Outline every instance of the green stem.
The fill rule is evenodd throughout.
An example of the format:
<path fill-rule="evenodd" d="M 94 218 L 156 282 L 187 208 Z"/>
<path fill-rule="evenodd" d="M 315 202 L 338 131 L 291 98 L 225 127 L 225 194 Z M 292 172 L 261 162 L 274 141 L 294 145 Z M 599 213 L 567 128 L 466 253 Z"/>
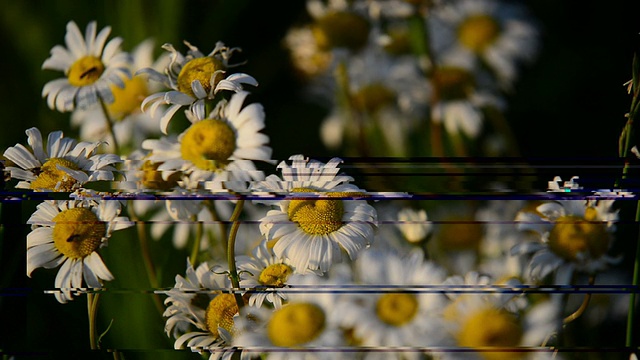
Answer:
<path fill-rule="evenodd" d="M 239 311 L 244 307 L 244 301 L 241 294 L 239 292 L 240 287 L 239 282 L 239 278 L 236 265 L 235 256 L 235 245 L 236 237 L 240 224 L 238 220 L 242 212 L 245 199 L 238 199 L 230 220 L 232 224 L 229 235 L 227 251 L 227 257 L 230 277 L 234 291 L 234 295 Z"/>
<path fill-rule="evenodd" d="M 575 320 L 581 316 L 589 305 L 591 297 L 591 293 L 586 293 L 586 294 L 581 305 L 575 312 L 564 318 L 563 323 L 565 325 Z M 593 285 L 595 282 L 595 276 L 590 276 L 589 279 L 589 285 Z"/>
<path fill-rule="evenodd" d="M 636 292 L 637 288 L 640 283 L 640 232 L 636 241 L 636 250 L 634 262 L 634 266 L 632 282 L 632 288 L 629 299 L 629 308 L 627 320 L 626 339 L 626 346 L 631 347 L 634 343 L 634 331 L 636 303 Z M 640 223 L 640 201 L 638 201 L 635 220 L 636 220 L 636 224 Z"/>
<path fill-rule="evenodd" d="M 99 298 L 99 294 L 97 293 L 87 292 L 87 305 L 89 326 L 89 330 L 90 346 L 92 350 L 98 349 L 96 338 L 96 321 L 97 309 Z"/>
<path fill-rule="evenodd" d="M 150 251 L 147 235 L 145 228 L 144 222 L 139 219 L 134 209 L 133 200 L 129 200 L 127 208 L 130 220 L 135 221 L 138 238 L 140 242 L 140 247 L 143 260 L 149 282 L 151 286 L 154 290 L 160 287 Z M 161 315 L 165 312 L 159 295 L 154 292 L 153 295 L 153 301 L 156 308 Z"/>
<path fill-rule="evenodd" d="M 425 16 L 418 11 L 417 11 L 408 18 L 409 34 L 413 52 L 418 58 L 419 65 L 424 73 L 428 78 L 433 71 L 435 64 L 430 46 L 428 27 L 425 20 Z"/>
<path fill-rule="evenodd" d="M 99 102 L 104 115 L 106 124 L 107 130 L 111 137 L 113 142 L 114 152 L 115 154 L 120 155 L 120 150 L 118 142 L 113 128 L 113 124 L 106 105 L 102 99 L 101 100 L 101 97 Z"/>
<path fill-rule="evenodd" d="M 338 63 L 335 73 L 336 81 L 338 85 L 338 98 L 346 116 L 345 135 L 343 135 L 343 142 L 350 143 L 352 139 L 348 136 L 353 136 L 356 143 L 356 149 L 357 155 L 365 157 L 369 154 L 367 142 L 364 125 L 364 121 L 354 106 L 351 91 L 348 69 L 345 60 Z M 354 133 L 350 134 L 352 130 Z"/>
<path fill-rule="evenodd" d="M 193 216 L 191 221 L 198 221 L 197 222 L 196 227 L 196 232 L 193 244 L 192 245 L 192 249 L 190 257 L 190 260 L 191 264 L 195 266 L 195 265 L 199 251 L 203 230 L 203 224 L 202 222 L 197 220 L 197 216 Z"/>

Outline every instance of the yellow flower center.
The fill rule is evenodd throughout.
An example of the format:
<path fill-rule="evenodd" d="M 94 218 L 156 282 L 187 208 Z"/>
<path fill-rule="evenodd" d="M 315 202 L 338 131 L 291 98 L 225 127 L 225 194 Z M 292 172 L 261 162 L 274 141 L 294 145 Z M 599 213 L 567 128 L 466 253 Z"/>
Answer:
<path fill-rule="evenodd" d="M 437 68 L 433 75 L 432 80 L 436 93 L 436 98 L 444 100 L 455 100 L 467 98 L 469 93 L 472 92 L 475 86 L 475 82 L 472 74 L 463 68 L 447 66 Z"/>
<path fill-rule="evenodd" d="M 395 93 L 387 87 L 381 83 L 372 83 L 360 89 L 354 96 L 354 102 L 356 107 L 360 110 L 366 113 L 373 114 L 386 105 L 392 104 L 395 99 Z"/>
<path fill-rule="evenodd" d="M 549 235 L 549 248 L 556 254 L 562 258 L 569 261 L 576 261 L 579 253 L 585 253 L 591 258 L 596 259 L 605 254 L 609 247 L 611 238 L 606 229 L 605 223 L 597 220 L 597 210 L 594 208 L 587 208 L 585 214 L 585 219 L 574 215 L 563 216 L 557 219 Z"/>
<path fill-rule="evenodd" d="M 343 47 L 352 50 L 357 50 L 363 47 L 367 43 L 370 29 L 368 21 L 363 17 L 351 12 L 333 12 L 327 14 L 318 20 L 312 30 L 314 36 L 319 48 L 327 50 L 329 49 Z"/>
<path fill-rule="evenodd" d="M 325 235 L 333 232 L 339 229 L 343 225 L 342 218 L 344 214 L 344 208 L 342 200 L 318 199 L 294 199 L 289 201 L 288 214 L 290 220 L 296 222 L 304 232 L 313 235 Z M 291 192 L 315 192 L 313 189 L 305 188 L 295 188 Z M 339 196 L 344 195 L 337 193 L 325 193 L 329 196 Z"/>
<path fill-rule="evenodd" d="M 107 227 L 105 222 L 99 220 L 97 216 L 90 210 L 86 208 L 73 208 L 62 211 L 51 220 L 55 223 L 53 230 L 53 238 L 55 247 L 65 256 L 72 259 L 81 259 L 91 254 L 98 248 L 106 234 Z"/>
<path fill-rule="evenodd" d="M 207 56 L 192 59 L 183 66 L 178 76 L 177 82 L 178 90 L 193 97 L 196 97 L 191 86 L 193 81 L 198 80 L 206 92 L 210 93 L 220 79 L 216 77 L 212 82 L 212 78 L 216 71 L 220 70 L 224 71 L 226 69 L 223 63 L 215 57 Z"/>
<path fill-rule="evenodd" d="M 148 160 L 143 163 L 141 168 L 142 174 L 142 178 L 141 182 L 143 188 L 155 190 L 169 190 L 177 186 L 177 183 L 180 178 L 180 173 L 178 172 L 173 173 L 165 180 L 162 176 L 162 172 L 157 170 L 161 163 L 154 163 Z"/>
<path fill-rule="evenodd" d="M 146 79 L 141 76 L 136 76 L 130 79 L 126 79 L 122 88 L 116 85 L 111 85 L 111 90 L 114 96 L 114 103 L 108 104 L 107 109 L 112 118 L 115 119 L 120 120 L 131 114 L 136 113 L 140 111 L 140 105 L 148 94 Z"/>
<path fill-rule="evenodd" d="M 205 322 L 207 329 L 213 336 L 217 338 L 219 337 L 218 328 L 223 328 L 233 335 L 234 329 L 234 317 L 238 312 L 238 307 L 233 294 L 220 294 L 211 300 L 208 305 L 205 314 Z"/>
<path fill-rule="evenodd" d="M 214 119 L 206 119 L 195 123 L 187 130 L 182 139 L 181 146 L 181 154 L 183 159 L 191 161 L 196 166 L 201 169 L 209 171 L 213 171 L 224 168 L 229 162 L 228 160 L 235 150 L 236 146 L 236 137 L 235 132 L 228 123 L 222 120 Z"/>
<path fill-rule="evenodd" d="M 450 219 L 441 225 L 438 237 L 440 243 L 445 250 L 454 251 L 472 250 L 477 249 L 481 242 L 483 237 L 483 228 L 481 224 L 470 218 L 459 218 L 455 219 Z"/>
<path fill-rule="evenodd" d="M 285 285 L 288 278 L 293 272 L 293 269 L 289 266 L 285 264 L 273 264 L 270 265 L 262 271 L 259 277 L 259 282 L 263 285 L 277 287 L 282 287 Z"/>
<path fill-rule="evenodd" d="M 376 313 L 379 319 L 385 323 L 394 326 L 400 326 L 409 322 L 414 318 L 418 310 L 418 301 L 414 294 L 396 293 L 388 293 L 381 296 L 378 300 L 376 306 Z"/>
<path fill-rule="evenodd" d="M 63 192 L 68 192 L 73 191 L 73 187 L 78 182 L 65 171 L 58 169 L 57 164 L 73 170 L 79 170 L 79 167 L 71 161 L 61 158 L 50 158 L 38 169 L 38 173 L 36 179 L 32 181 L 30 187 L 34 190 L 47 190 Z"/>
<path fill-rule="evenodd" d="M 274 312 L 267 325 L 267 334 L 272 343 L 276 346 L 285 347 L 295 347 L 312 341 L 320 335 L 325 326 L 325 313 L 319 306 L 309 303 L 292 303 Z"/>
<path fill-rule="evenodd" d="M 464 46 L 475 52 L 481 52 L 495 41 L 500 32 L 500 26 L 494 18 L 486 15 L 475 15 L 467 18 L 461 23 L 458 29 L 458 39 Z"/>
<path fill-rule="evenodd" d="M 408 31 L 403 29 L 391 29 L 387 34 L 391 40 L 384 46 L 384 50 L 390 54 L 397 55 L 410 54 L 412 50 L 411 40 L 410 35 Z"/>
<path fill-rule="evenodd" d="M 67 76 L 70 84 L 74 86 L 79 87 L 90 85 L 96 82 L 100 77 L 104 71 L 105 67 L 100 58 L 93 56 L 85 56 L 74 62 L 68 70 Z"/>
<path fill-rule="evenodd" d="M 470 315 L 465 321 L 456 337 L 459 345 L 465 347 L 485 349 L 489 347 L 512 348 L 520 344 L 523 331 L 521 325 L 516 317 L 512 314 L 500 309 L 490 308 L 484 308 Z M 483 351 L 478 353 L 485 358 L 493 360 L 512 359 L 519 354 L 510 351 L 490 352 Z"/>

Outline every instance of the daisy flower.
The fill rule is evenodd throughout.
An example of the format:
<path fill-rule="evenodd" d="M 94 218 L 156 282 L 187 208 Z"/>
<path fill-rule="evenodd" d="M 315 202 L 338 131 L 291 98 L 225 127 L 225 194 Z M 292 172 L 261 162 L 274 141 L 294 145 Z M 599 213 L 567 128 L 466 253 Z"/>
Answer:
<path fill-rule="evenodd" d="M 369 40 L 371 25 L 367 15 L 366 5 L 361 2 L 350 4 L 345 0 L 316 1 L 318 0 L 307 1 L 307 10 L 312 22 L 290 29 L 285 36 L 284 45 L 288 50 L 295 69 L 304 79 L 313 81 L 313 91 L 320 86 L 324 95 L 330 94 L 334 81 L 331 75 L 338 59 L 345 58 L 349 51 L 356 52 L 365 47 Z"/>
<path fill-rule="evenodd" d="M 270 162 L 272 150 L 267 144 L 269 140 L 268 136 L 259 132 L 264 128 L 264 111 L 262 105 L 255 103 L 243 106 L 248 93 L 240 92 L 233 95 L 228 103 L 224 102 L 210 113 L 208 118 L 204 118 L 204 111 L 197 112 L 186 111 L 185 113 L 192 125 L 177 137 L 164 137 L 158 140 L 150 139 L 142 143 L 142 148 L 151 151 L 148 160 L 160 164 L 157 169 L 165 179 L 179 171 L 189 176 L 192 181 L 200 182 L 220 180 L 216 178 L 228 176 L 219 181 L 243 180 L 248 176 L 261 179 L 252 160 Z"/>
<path fill-rule="evenodd" d="M 490 200 L 476 211 L 476 219 L 483 224 L 484 233 L 482 244 L 479 248 L 479 262 L 476 269 L 499 280 L 516 278 L 521 279 L 526 279 L 525 272 L 527 264 L 524 258 L 511 255 L 511 250 L 514 245 L 527 240 L 535 240 L 535 236 L 519 231 L 515 220 L 517 213 L 527 205 L 524 200 L 511 199 L 507 200 Z"/>
<path fill-rule="evenodd" d="M 16 186 L 17 188 L 30 189 L 37 191 L 47 191 L 70 192 L 79 188 L 87 182 L 105 180 L 109 181 L 114 180 L 115 165 L 122 161 L 116 154 L 95 154 L 100 143 L 94 143 L 84 142 L 78 143 L 73 139 L 64 137 L 61 131 L 51 132 L 48 137 L 46 149 L 45 149 L 40 131 L 36 128 L 29 128 L 26 132 L 31 151 L 21 144 L 8 148 L 3 155 L 16 166 L 6 166 L 11 173 L 12 178 L 22 179 Z"/>
<path fill-rule="evenodd" d="M 109 144 L 113 143 L 106 125 L 108 121 L 113 121 L 113 128 L 118 144 L 126 144 L 132 149 L 138 148 L 143 140 L 160 134 L 160 119 L 158 115 L 154 117 L 142 112 L 140 108 L 142 101 L 148 96 L 161 90 L 157 83 L 148 81 L 148 77 L 142 73 L 124 81 L 124 88 L 112 85 L 111 89 L 115 100 L 106 106 L 110 119 L 107 120 L 101 107 L 96 105 L 85 109 L 76 109 L 73 113 L 71 119 L 72 125 L 80 128 L 80 138 L 84 140 L 97 141 L 105 141 Z M 156 69 L 164 68 L 168 62 L 168 56 L 162 56 L 155 61 L 153 59 L 153 52 L 154 42 L 148 39 L 136 46 L 131 53 L 133 59 L 129 68 L 132 73 L 142 68 L 151 67 Z"/>
<path fill-rule="evenodd" d="M 90 288 L 101 288 L 103 280 L 112 280 L 113 276 L 106 267 L 97 251 L 100 248 L 106 246 L 107 242 L 113 232 L 133 225 L 126 217 L 120 217 L 121 206 L 119 201 L 88 201 L 76 200 L 62 201 L 50 200 L 40 204 L 26 223 L 31 224 L 32 230 L 27 236 L 27 273 L 29 277 L 36 268 L 42 267 L 50 269 L 62 265 L 59 270 L 55 279 L 56 299 L 62 303 L 72 300 L 72 291 L 83 288 L 83 281 Z"/>
<path fill-rule="evenodd" d="M 118 188 L 130 193 L 137 194 L 152 192 L 169 192 L 179 187 L 182 183 L 183 177 L 181 172 L 172 172 L 168 177 L 163 177 L 163 172 L 157 169 L 162 164 L 159 162 L 152 162 L 149 158 L 150 152 L 140 149 L 136 149 L 124 158 L 123 172 L 125 180 L 118 182 Z"/>
<path fill-rule="evenodd" d="M 483 128 L 485 117 L 483 112 L 485 108 L 495 108 L 500 110 L 504 109 L 504 102 L 496 95 L 491 80 L 483 76 L 472 63 L 465 59 L 456 58 L 445 55 L 434 70 L 431 79 L 432 94 L 431 95 L 433 106 L 431 110 L 431 117 L 433 122 L 443 125 L 444 129 L 450 134 L 463 134 L 471 139 L 476 139 L 480 134 Z"/>
<path fill-rule="evenodd" d="M 317 0 L 308 0 L 306 4 L 309 15 L 313 18 L 312 31 L 319 47 L 326 49 L 347 49 L 353 51 L 357 51 L 361 49 L 368 43 L 371 27 L 370 20 L 367 13 L 368 5 L 356 2 L 352 4 L 344 0 L 331 0 L 327 1 Z"/>
<path fill-rule="evenodd" d="M 542 301 L 523 311 L 515 312 L 508 309 L 504 306 L 503 299 L 496 297 L 477 296 L 479 294 L 465 294 L 457 297 L 443 312 L 445 322 L 443 328 L 445 334 L 450 338 L 446 341 L 459 350 L 468 350 L 468 352 L 447 352 L 439 353 L 441 359 L 500 359 L 523 358 L 532 359 L 539 358 L 544 351 L 551 355 L 552 349 L 543 347 L 545 342 L 553 333 L 557 331 L 561 322 L 557 305 L 551 301 Z M 514 349 L 531 351 L 514 351 Z"/>
<path fill-rule="evenodd" d="M 362 199 L 365 195 L 365 190 L 343 182 L 351 180 L 348 176 L 338 175 L 340 159 L 334 157 L 326 164 L 316 161 L 310 161 L 301 155 L 290 156 L 291 166 L 283 162 L 278 166 L 282 172 L 282 179 L 272 174 L 262 182 L 257 182 L 254 189 L 258 191 L 266 191 L 280 195 L 287 194 L 284 198 L 275 202 L 277 209 L 270 210 L 260 223 L 260 229 L 276 256 L 287 258 L 297 270 L 305 269 L 327 271 L 332 263 L 341 261 L 344 250 L 352 260 L 356 258 L 358 252 L 369 245 L 377 228 L 377 215 L 375 209 Z M 262 202 L 275 203 L 268 200 Z"/>
<path fill-rule="evenodd" d="M 412 243 L 417 243 L 425 240 L 430 233 L 433 225 L 427 221 L 427 215 L 424 209 L 417 210 L 407 207 L 400 210 L 397 215 L 398 222 L 396 225 L 402 233 L 406 240 Z"/>
<path fill-rule="evenodd" d="M 96 22 L 92 21 L 87 26 L 84 37 L 75 22 L 71 21 L 67 23 L 65 39 L 66 47 L 58 45 L 54 46 L 51 51 L 51 55 L 43 64 L 41 68 L 62 71 L 66 76 L 49 82 L 43 87 L 42 96 L 47 98 L 47 103 L 50 108 L 63 112 L 71 111 L 75 108 L 84 108 L 100 101 L 111 104 L 114 100 L 112 86 L 124 87 L 124 80 L 130 77 L 129 65 L 131 60 L 129 55 L 119 49 L 123 39 L 118 37 L 114 38 L 104 45 L 111 30 L 110 26 L 105 27 L 96 36 Z"/>
<path fill-rule="evenodd" d="M 277 309 L 281 308 L 283 301 L 287 301 L 287 296 L 286 292 L 277 290 L 281 288 L 288 287 L 288 280 L 290 276 L 299 273 L 290 263 L 288 259 L 275 256 L 271 250 L 267 246 L 265 242 L 262 242 L 253 250 L 251 256 L 238 256 L 236 260 L 240 275 L 240 287 L 249 289 L 246 294 L 249 295 L 248 303 L 250 306 L 261 307 L 265 301 Z"/>
<path fill-rule="evenodd" d="M 429 14 L 430 33 L 434 34 L 431 38 L 435 52 L 440 53 L 449 51 L 476 61 L 480 60 L 491 68 L 504 88 L 509 89 L 517 76 L 517 66 L 520 62 L 533 60 L 538 51 L 538 31 L 532 18 L 521 5 L 506 1 L 488 0 L 463 0 L 448 3 L 444 6 L 434 8 Z"/>
<path fill-rule="evenodd" d="M 419 291 L 422 286 L 441 285 L 445 279 L 445 271 L 435 264 L 424 260 L 422 251 L 413 251 L 405 256 L 386 251 L 368 250 L 356 261 L 354 273 L 358 274 L 357 283 L 375 291 L 360 293 L 348 293 L 339 305 L 341 317 L 340 325 L 350 331 L 357 346 L 366 348 L 373 347 L 377 348 L 422 347 L 442 345 L 441 327 L 442 323 L 441 314 L 447 302 L 446 297 L 441 294 Z M 396 354 L 384 352 L 385 356 L 396 355 L 391 358 L 419 358 L 418 352 L 400 352 Z M 382 356 L 374 351 L 365 358 L 374 358 Z"/>
<path fill-rule="evenodd" d="M 226 275 L 213 272 L 210 264 L 202 263 L 195 270 L 187 259 L 187 267 L 185 276 L 176 275 L 174 288 L 166 291 L 157 291 L 157 293 L 167 295 L 164 304 L 168 306 L 163 315 L 166 319 L 165 330 L 167 336 L 175 338 L 174 349 L 180 349 L 185 346 L 196 352 L 211 351 L 210 360 L 230 357 L 232 353 L 224 351 L 231 341 L 236 328 L 234 323 L 238 308 L 233 294 L 221 292 L 226 288 L 230 288 L 231 284 Z"/>
<path fill-rule="evenodd" d="M 516 218 L 520 230 L 533 232 L 539 235 L 539 241 L 529 241 L 520 243 L 514 246 L 511 251 L 512 255 L 532 255 L 528 267 L 529 272 L 534 280 L 540 280 L 554 271 L 557 284 L 570 284 L 574 270 L 592 275 L 607 268 L 610 264 L 614 264 L 620 259 L 612 257 L 607 254 L 613 242 L 613 234 L 616 228 L 615 223 L 618 219 L 618 210 L 611 209 L 615 200 L 559 200 L 552 202 L 544 203 L 536 208 L 536 212 L 520 212 Z"/>
<path fill-rule="evenodd" d="M 408 149 L 408 140 L 412 130 L 415 130 L 428 111 L 428 100 L 431 88 L 412 56 L 395 57 L 386 53 L 376 46 L 368 46 L 355 56 L 350 56 L 346 62 L 349 93 L 352 108 L 364 119 L 361 125 L 349 120 L 351 116 L 342 108 L 334 109 L 321 125 L 322 139 L 326 146 L 339 147 L 345 137 L 347 142 L 357 138 L 360 132 L 373 133 L 379 132 L 383 138 L 384 145 L 378 153 L 387 151 L 396 156 L 406 156 Z M 334 81 L 334 86 L 321 96 L 334 100 L 336 91 Z"/>
<path fill-rule="evenodd" d="M 345 333 L 339 327 L 338 321 L 340 314 L 335 307 L 336 295 L 329 292 L 305 292 L 305 288 L 321 288 L 327 285 L 327 281 L 317 276 L 304 276 L 299 278 L 299 285 L 305 285 L 300 291 L 288 293 L 289 302 L 278 309 L 270 310 L 265 307 L 247 310 L 237 320 L 238 333 L 232 344 L 242 349 L 242 359 L 251 359 L 260 354 L 267 354 L 269 359 L 309 360 L 340 359 L 346 356 L 340 349 L 344 344 Z"/>
<path fill-rule="evenodd" d="M 285 36 L 284 40 L 284 44 L 288 51 L 295 70 L 303 77 L 307 79 L 320 79 L 322 75 L 327 75 L 325 78 L 329 83 L 328 74 L 333 63 L 333 56 L 331 52 L 320 47 L 315 38 L 311 26 L 307 25 L 290 29 Z"/>
<path fill-rule="evenodd" d="M 164 44 L 162 48 L 170 52 L 170 62 L 164 70 L 164 74 L 150 68 L 143 69 L 137 72 L 148 74 L 151 79 L 163 83 L 170 91 L 156 93 L 145 98 L 141 105 L 143 111 L 149 111 L 152 117 L 160 105 L 165 104 L 172 105 L 161 115 L 161 130 L 166 135 L 168 124 L 174 114 L 183 106 L 189 106 L 189 109 L 198 114 L 205 114 L 205 100 L 213 98 L 215 94 L 222 90 L 230 90 L 236 92 L 242 91 L 242 84 L 248 84 L 254 86 L 259 85 L 253 77 L 243 73 L 238 73 L 226 75 L 228 69 L 242 64 L 231 64 L 230 59 L 233 53 L 242 51 L 238 48 L 228 48 L 221 42 L 217 42 L 215 48 L 206 56 L 196 47 L 185 41 L 185 43 L 189 49 L 186 56 L 177 51 L 171 44 Z"/>

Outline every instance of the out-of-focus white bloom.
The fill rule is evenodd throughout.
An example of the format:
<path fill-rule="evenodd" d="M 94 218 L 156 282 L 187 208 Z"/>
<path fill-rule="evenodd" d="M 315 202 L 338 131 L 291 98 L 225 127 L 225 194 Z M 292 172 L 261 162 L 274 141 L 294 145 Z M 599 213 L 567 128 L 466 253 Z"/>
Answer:
<path fill-rule="evenodd" d="M 618 219 L 618 211 L 612 208 L 614 200 L 560 200 L 552 202 L 544 203 L 536 208 L 536 212 L 521 211 L 516 219 L 519 223 L 519 229 L 533 231 L 539 235 L 539 241 L 528 241 L 515 245 L 511 252 L 515 255 L 532 255 L 529 265 L 529 270 L 532 277 L 537 280 L 541 280 L 550 273 L 555 272 L 555 284 L 570 284 L 574 270 L 592 275 L 605 269 L 610 265 L 615 263 L 621 259 L 608 255 L 613 241 L 613 233 L 615 229 L 615 223 Z"/>

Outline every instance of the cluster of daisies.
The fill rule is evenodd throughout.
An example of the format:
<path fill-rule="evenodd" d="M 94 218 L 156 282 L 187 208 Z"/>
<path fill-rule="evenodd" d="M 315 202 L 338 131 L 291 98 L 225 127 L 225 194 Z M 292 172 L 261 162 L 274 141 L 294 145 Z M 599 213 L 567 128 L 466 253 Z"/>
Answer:
<path fill-rule="evenodd" d="M 520 2 L 489 0 L 385 1 L 308 0 L 307 7 L 309 20 L 296 26 L 287 33 L 285 41 L 296 69 L 306 82 L 306 91 L 328 109 L 329 114 L 322 124 L 321 137 L 327 147 L 347 152 L 355 156 L 466 156 L 481 149 L 486 156 L 515 156 L 512 141 L 504 130 L 502 115 L 506 106 L 504 96 L 511 91 L 522 67 L 534 60 L 539 48 L 539 26 Z M 425 148 L 424 137 L 430 139 L 431 144 Z"/>
<path fill-rule="evenodd" d="M 408 192 L 371 192 L 359 187 L 340 158 L 316 159 L 297 154 L 279 162 L 273 159 L 262 105 L 249 100 L 257 79 L 233 69 L 242 65 L 232 59 L 239 50 L 218 41 L 207 54 L 185 40 L 185 54 L 169 43 L 161 46 L 167 52 L 154 60 L 154 43 L 145 40 L 129 54 L 121 49 L 122 38 L 108 39 L 111 30 L 89 22 L 83 34 L 73 20 L 66 25 L 65 46 L 55 46 L 42 68 L 60 71 L 65 75 L 46 84 L 42 94 L 51 109 L 71 113 L 71 124 L 78 127 L 80 142 L 54 130 L 45 141 L 37 127 L 26 130 L 28 147 L 18 144 L 5 150 L 6 167 L 18 190 L 61 194 L 39 204 L 27 223 L 32 226 L 27 238 L 27 276 L 32 276 L 38 268 L 59 268 L 54 285 L 56 299 L 63 304 L 88 291 L 98 290 L 119 275 L 111 272 L 99 253 L 115 232 L 146 222 L 150 223 L 137 236 L 170 237 L 174 246 L 169 253 L 192 246 L 184 274 L 177 274 L 173 286 L 155 293 L 164 297 L 165 333 L 175 340 L 174 347 L 210 354 L 210 359 L 229 358 L 238 353 L 244 358 L 308 359 L 323 358 L 498 358 L 556 356 L 551 347 L 571 311 L 560 294 L 530 295 L 523 291 L 529 285 L 570 285 L 586 276 L 592 279 L 614 267 L 621 258 L 612 252 L 618 215 L 613 194 L 601 200 L 596 194 L 554 201 L 480 200 L 430 203 L 419 201 Z M 480 106 L 500 104 L 493 91 L 508 88 L 516 77 L 516 63 L 535 54 L 536 30 L 512 5 L 488 1 L 422 2 L 308 0 L 313 24 L 292 31 L 286 39 L 302 72 L 342 95 L 343 107 L 322 128 L 328 144 L 357 143 L 363 135 L 376 137 L 387 155 L 406 155 L 407 135 L 426 129 L 413 116 L 418 112 L 451 132 L 476 138 L 488 112 Z M 417 58 L 408 53 L 417 26 L 432 49 Z M 572 178 L 571 184 L 549 186 L 551 192 L 570 192 L 579 188 Z M 339 77 L 321 80 L 332 68 Z"/>

